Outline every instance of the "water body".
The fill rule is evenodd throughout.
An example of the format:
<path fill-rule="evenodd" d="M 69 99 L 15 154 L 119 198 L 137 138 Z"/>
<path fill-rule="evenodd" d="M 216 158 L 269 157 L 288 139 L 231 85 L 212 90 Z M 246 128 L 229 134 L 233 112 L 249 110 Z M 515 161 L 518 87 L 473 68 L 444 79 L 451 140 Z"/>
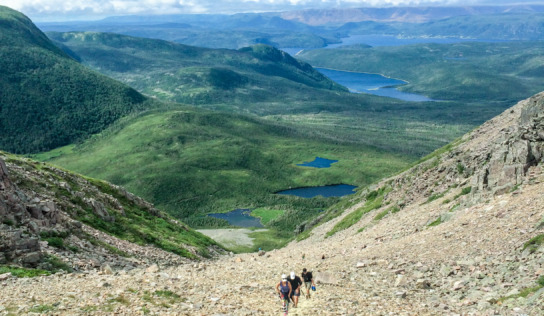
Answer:
<path fill-rule="evenodd" d="M 275 194 L 290 195 L 294 195 L 300 197 L 306 198 L 310 198 L 315 197 L 320 195 L 324 197 L 339 197 L 355 193 L 356 186 L 344 184 L 337 185 L 330 185 L 326 186 L 312 187 L 298 188 L 280 191 Z"/>
<path fill-rule="evenodd" d="M 316 157 L 313 161 L 309 162 L 305 162 L 301 164 L 297 164 L 297 166 L 302 166 L 318 168 L 328 168 L 330 167 L 332 163 L 338 162 L 338 160 L 331 160 L 319 157 Z"/>
<path fill-rule="evenodd" d="M 489 40 L 474 39 L 454 38 L 432 37 L 399 38 L 399 37 L 392 35 L 352 35 L 345 38 L 343 38 L 341 43 L 327 45 L 326 48 L 335 48 L 352 45 L 361 44 L 365 44 L 373 47 L 386 46 L 398 46 L 416 44 L 427 43 L 447 44 L 465 42 L 492 42 Z"/>
<path fill-rule="evenodd" d="M 228 220 L 229 224 L 242 227 L 263 227 L 260 221 L 260 218 L 258 218 L 251 216 L 251 209 L 237 209 L 227 213 L 218 213 L 208 214 L 208 216 Z"/>
<path fill-rule="evenodd" d="M 365 44 L 373 47 L 386 46 L 398 46 L 415 44 L 426 43 L 448 44 L 464 42 L 503 42 L 499 40 L 473 39 L 457 38 L 429 37 L 401 38 L 393 35 L 378 35 L 351 35 L 341 39 L 341 43 L 331 44 L 324 47 L 329 49 L 352 45 Z M 312 50 L 317 48 L 291 47 L 289 48 L 282 48 L 280 49 L 294 56 L 303 50 Z"/>
<path fill-rule="evenodd" d="M 424 102 L 433 100 L 422 95 L 407 93 L 398 90 L 393 87 L 408 83 L 401 80 L 389 78 L 378 74 L 361 73 L 333 70 L 321 68 L 314 68 L 334 81 L 346 87 L 353 93 L 367 93 L 382 96 L 394 98 L 406 101 Z"/>

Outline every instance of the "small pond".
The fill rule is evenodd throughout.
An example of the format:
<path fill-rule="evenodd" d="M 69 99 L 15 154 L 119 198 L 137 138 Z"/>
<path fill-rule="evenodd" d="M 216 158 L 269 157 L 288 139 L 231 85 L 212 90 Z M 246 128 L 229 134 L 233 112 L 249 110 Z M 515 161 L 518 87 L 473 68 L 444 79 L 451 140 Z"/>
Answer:
<path fill-rule="evenodd" d="M 318 157 L 316 157 L 313 161 L 309 162 L 305 162 L 301 164 L 297 164 L 297 166 L 301 166 L 319 168 L 328 168 L 330 167 L 332 163 L 338 162 L 338 160 L 332 160 L 324 158 Z"/>
<path fill-rule="evenodd" d="M 315 187 L 310 187 L 298 188 L 280 191 L 275 194 L 290 195 L 294 195 L 300 197 L 306 198 L 310 198 L 315 197 L 320 195 L 324 197 L 339 197 L 355 193 L 356 186 L 344 184 L 340 184 L 336 185 L 332 185 Z"/>
<path fill-rule="evenodd" d="M 218 213 L 208 214 L 208 216 L 226 220 L 232 225 L 243 227 L 263 227 L 260 221 L 260 218 L 258 218 L 251 216 L 251 209 L 237 209 L 226 213 Z"/>

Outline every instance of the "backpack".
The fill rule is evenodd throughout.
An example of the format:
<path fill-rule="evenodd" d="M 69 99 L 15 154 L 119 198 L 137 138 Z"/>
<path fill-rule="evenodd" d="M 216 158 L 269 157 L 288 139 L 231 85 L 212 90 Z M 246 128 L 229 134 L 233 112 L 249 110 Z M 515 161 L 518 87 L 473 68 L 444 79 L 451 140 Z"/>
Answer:
<path fill-rule="evenodd" d="M 310 271 L 308 271 L 302 275 L 304 280 L 304 282 L 311 282 L 311 281 L 313 277 L 312 272 Z"/>

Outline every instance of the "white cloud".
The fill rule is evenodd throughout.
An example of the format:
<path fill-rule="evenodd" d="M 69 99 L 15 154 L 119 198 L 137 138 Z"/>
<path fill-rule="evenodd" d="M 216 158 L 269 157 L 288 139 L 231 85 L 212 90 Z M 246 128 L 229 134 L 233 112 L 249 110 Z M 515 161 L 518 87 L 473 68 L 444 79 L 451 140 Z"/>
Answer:
<path fill-rule="evenodd" d="M 489 3 L 492 1 L 496 4 L 508 1 L 515 2 L 515 0 L 68 0 L 0 0 L 0 5 L 4 5 L 24 13 L 34 19 L 41 20 L 63 20 L 67 19 L 96 18 L 115 15 L 144 14 L 210 13 L 226 13 L 289 10 L 307 8 L 341 7 L 390 6 L 407 6 L 449 4 L 473 4 L 477 2 L 485 2 Z M 539 2 L 543 0 L 533 0 Z"/>

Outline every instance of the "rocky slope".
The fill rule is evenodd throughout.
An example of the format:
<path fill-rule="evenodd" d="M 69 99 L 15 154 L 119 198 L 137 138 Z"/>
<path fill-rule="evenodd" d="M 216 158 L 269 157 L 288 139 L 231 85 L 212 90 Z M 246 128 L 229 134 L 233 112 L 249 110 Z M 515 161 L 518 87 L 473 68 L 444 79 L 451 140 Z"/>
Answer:
<path fill-rule="evenodd" d="M 149 203 L 127 192 L 123 189 L 98 180 L 87 178 L 41 163 L 0 152 L 0 237 L 0 264 L 14 264 L 26 267 L 56 270 L 55 264 L 65 270 L 84 270 L 107 267 L 129 269 L 158 262 L 164 264 L 179 264 L 207 255 L 216 248 L 212 240 L 174 220 L 155 208 Z M 163 227 L 175 232 L 176 237 L 162 232 Z"/>
<path fill-rule="evenodd" d="M 544 93 L 522 102 L 453 143 L 429 156 L 421 163 L 399 175 L 383 181 L 352 199 L 352 206 L 329 211 L 311 231 L 304 232 L 305 239 L 268 253 L 221 256 L 217 259 L 168 267 L 160 264 L 141 269 L 89 270 L 83 273 L 59 274 L 31 279 L 17 279 L 6 275 L 1 282 L 0 314 L 20 314 L 39 312 L 64 315 L 81 313 L 98 314 L 225 315 L 280 315 L 280 303 L 273 290 L 281 274 L 293 270 L 299 272 L 304 266 L 315 272 L 318 286 L 311 299 L 302 298 L 299 307 L 291 309 L 289 315 L 541 315 L 544 308 L 544 249 L 540 246 L 544 237 L 544 174 L 542 170 Z"/>

